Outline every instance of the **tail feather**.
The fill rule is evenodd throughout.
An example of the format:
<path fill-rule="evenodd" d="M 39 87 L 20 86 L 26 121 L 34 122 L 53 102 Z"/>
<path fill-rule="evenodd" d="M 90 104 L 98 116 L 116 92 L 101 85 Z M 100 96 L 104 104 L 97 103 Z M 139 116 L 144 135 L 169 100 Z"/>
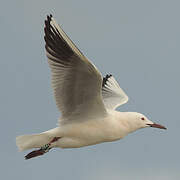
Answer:
<path fill-rule="evenodd" d="M 16 137 L 16 144 L 19 150 L 19 151 L 23 151 L 29 149 L 35 148 L 39 148 L 43 146 L 48 143 L 51 139 L 51 137 L 50 137 L 45 133 L 40 133 L 42 134 L 25 135 Z"/>

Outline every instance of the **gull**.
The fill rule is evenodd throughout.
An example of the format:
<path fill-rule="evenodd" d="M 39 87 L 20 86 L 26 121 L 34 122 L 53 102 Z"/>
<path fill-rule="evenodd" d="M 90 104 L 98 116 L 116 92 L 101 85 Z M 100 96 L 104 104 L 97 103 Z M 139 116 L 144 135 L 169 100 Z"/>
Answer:
<path fill-rule="evenodd" d="M 20 151 L 36 148 L 36 149 L 25 156 L 25 160 L 42 155 L 49 151 L 50 149 L 58 147 L 61 148 L 79 148 L 85 146 L 93 145 L 105 142 L 109 142 L 118 140 L 135 131 L 142 128 L 151 127 L 163 129 L 167 128 L 151 121 L 143 114 L 135 112 L 122 112 L 116 111 L 116 108 L 128 101 L 128 97 L 111 74 L 106 75 L 104 78 L 92 62 L 89 61 L 75 45 L 56 22 L 52 15 L 48 15 L 45 21 L 44 35 L 46 53 L 52 76 L 52 85 L 57 106 L 61 114 L 61 116 L 58 121 L 58 127 L 49 130 L 38 134 L 26 135 L 16 137 L 16 143 L 19 150 Z"/>

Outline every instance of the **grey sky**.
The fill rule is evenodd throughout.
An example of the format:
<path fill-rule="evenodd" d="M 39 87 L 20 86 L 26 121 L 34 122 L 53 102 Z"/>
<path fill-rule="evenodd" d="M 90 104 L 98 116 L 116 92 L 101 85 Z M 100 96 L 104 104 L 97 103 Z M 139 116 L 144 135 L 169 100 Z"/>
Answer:
<path fill-rule="evenodd" d="M 0 95 L 1 139 L 1 179 L 24 179 L 28 180 L 37 179 L 57 179 L 92 180 L 107 179 L 115 180 L 120 179 L 127 180 L 131 179 L 138 180 L 176 180 L 180 179 L 180 149 L 179 138 L 180 120 L 179 116 L 180 88 L 180 61 L 180 25 L 179 21 L 180 15 L 180 1 L 176 0 L 141 0 L 111 1 L 93 0 L 89 1 L 79 0 L 45 0 L 31 1 L 16 0 L 1 2 L 0 11 L 0 40 L 1 57 L 0 66 L 0 73 L 1 91 Z M 129 102 L 118 109 L 122 111 L 135 111 L 143 113 L 151 120 L 166 126 L 169 130 L 165 131 L 151 128 L 140 130 L 119 141 L 111 143 L 106 143 L 79 149 L 55 149 L 41 157 L 26 161 L 22 157 L 28 152 L 18 152 L 15 143 L 15 136 L 24 134 L 38 133 L 55 127 L 60 114 L 56 108 L 50 81 L 50 70 L 45 56 L 43 35 L 44 19 L 51 12 L 64 30 L 81 50 L 99 69 L 103 74 L 112 73 L 129 97 Z"/>

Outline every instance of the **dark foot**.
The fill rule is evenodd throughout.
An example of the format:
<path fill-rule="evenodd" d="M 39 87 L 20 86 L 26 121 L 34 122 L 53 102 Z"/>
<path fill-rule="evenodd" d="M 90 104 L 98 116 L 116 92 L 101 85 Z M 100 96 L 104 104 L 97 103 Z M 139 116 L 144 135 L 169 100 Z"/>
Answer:
<path fill-rule="evenodd" d="M 40 148 L 41 149 L 35 150 L 26 155 L 25 157 L 26 161 L 28 159 L 30 159 L 34 157 L 40 156 L 46 153 L 51 149 L 50 145 L 55 142 L 59 140 L 61 138 L 59 137 L 55 137 L 50 141 L 51 142 L 47 144 Z"/>
<path fill-rule="evenodd" d="M 26 160 L 29 159 L 42 155 L 45 153 L 46 153 L 43 149 L 40 149 L 33 151 L 26 155 L 25 158 Z"/>

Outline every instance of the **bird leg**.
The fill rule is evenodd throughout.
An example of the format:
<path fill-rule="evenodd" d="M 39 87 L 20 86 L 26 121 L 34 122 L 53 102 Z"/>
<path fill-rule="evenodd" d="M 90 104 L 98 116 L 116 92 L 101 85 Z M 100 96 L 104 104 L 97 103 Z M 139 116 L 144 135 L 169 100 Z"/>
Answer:
<path fill-rule="evenodd" d="M 61 137 L 54 137 L 50 142 L 50 144 L 55 142 L 59 140 Z"/>
<path fill-rule="evenodd" d="M 26 161 L 27 159 L 31 159 L 31 158 L 39 156 L 44 154 L 48 152 L 52 147 L 50 147 L 52 143 L 53 143 L 59 140 L 61 138 L 59 137 L 55 137 L 47 144 L 46 144 L 39 149 L 37 150 L 35 150 L 26 155 L 25 157 Z"/>

